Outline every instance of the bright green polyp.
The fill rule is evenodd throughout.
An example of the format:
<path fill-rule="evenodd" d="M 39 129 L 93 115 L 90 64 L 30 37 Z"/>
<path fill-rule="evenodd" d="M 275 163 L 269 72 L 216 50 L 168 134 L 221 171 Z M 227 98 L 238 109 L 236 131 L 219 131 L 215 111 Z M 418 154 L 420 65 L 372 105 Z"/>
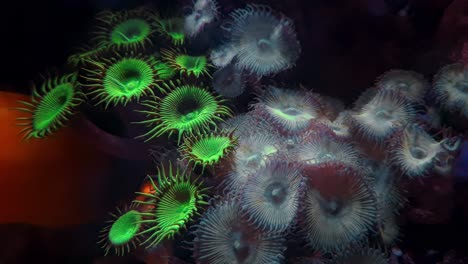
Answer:
<path fill-rule="evenodd" d="M 205 72 L 206 72 L 207 66 L 207 61 L 206 57 L 202 56 L 201 56 L 180 55 L 175 58 L 175 62 L 178 66 L 189 74 L 189 75 L 192 74 L 198 77 Z"/>
<path fill-rule="evenodd" d="M 149 24 L 145 20 L 141 19 L 129 19 L 119 24 L 112 30 L 111 35 L 111 42 L 118 45 L 123 44 L 137 43 L 139 42 L 143 43 L 148 36 L 149 36 L 151 32 L 151 28 Z"/>
<path fill-rule="evenodd" d="M 150 65 L 144 60 L 130 58 L 128 59 L 124 59 L 109 67 L 103 81 L 104 85 L 104 89 L 110 98 L 118 98 L 122 97 L 129 98 L 135 96 L 139 97 L 153 82 L 153 71 Z"/>
<path fill-rule="evenodd" d="M 40 132 L 49 129 L 54 122 L 61 116 L 70 104 L 74 96 L 74 87 L 72 83 L 64 83 L 57 86 L 47 93 L 43 98 L 39 104 L 36 111 L 34 113 L 34 117 L 32 123 L 33 131 L 38 131 Z"/>
<path fill-rule="evenodd" d="M 166 80 L 171 78 L 175 75 L 175 71 L 167 64 L 162 62 L 158 62 L 155 67 L 155 69 L 157 73 L 159 78 L 163 80 Z"/>
<path fill-rule="evenodd" d="M 218 107 L 218 102 L 209 92 L 197 87 L 188 86 L 184 86 L 176 89 L 163 99 L 161 105 L 161 114 L 167 125 L 167 129 L 174 129 L 180 132 L 188 131 L 192 131 L 211 122 L 213 117 L 217 111 Z M 180 109 L 184 109 L 184 111 L 180 111 Z"/>
<path fill-rule="evenodd" d="M 141 215 L 135 210 L 131 210 L 119 217 L 113 224 L 109 232 L 109 240 L 113 245 L 117 246 L 125 244 L 132 240 L 135 236 L 139 230 L 141 225 L 140 223 L 142 219 Z"/>
<path fill-rule="evenodd" d="M 199 159 L 202 164 L 217 163 L 220 159 L 224 157 L 226 148 L 227 150 L 232 144 L 230 137 L 207 137 L 193 143 L 191 151 L 191 154 Z"/>

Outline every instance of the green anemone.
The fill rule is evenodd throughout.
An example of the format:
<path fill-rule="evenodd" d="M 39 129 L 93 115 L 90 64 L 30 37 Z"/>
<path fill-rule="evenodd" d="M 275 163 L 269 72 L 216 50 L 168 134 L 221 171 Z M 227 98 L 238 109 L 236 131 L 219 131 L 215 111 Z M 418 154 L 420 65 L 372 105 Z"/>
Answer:
<path fill-rule="evenodd" d="M 148 141 L 165 133 L 171 134 L 178 133 L 178 143 L 183 134 L 197 134 L 210 129 L 210 125 L 216 127 L 216 121 L 223 121 L 223 117 L 227 117 L 231 116 L 231 112 L 229 108 L 223 105 L 224 100 L 212 94 L 205 89 L 200 87 L 188 85 L 175 84 L 171 81 L 167 88 L 176 87 L 168 92 L 166 96 L 159 100 L 147 100 L 141 104 L 147 108 L 147 110 L 138 111 L 147 115 L 148 119 L 135 123 L 150 125 L 150 130 L 137 138 L 146 137 Z"/>
<path fill-rule="evenodd" d="M 154 194 L 138 193 L 150 198 L 148 202 L 140 201 L 135 201 L 138 203 L 151 205 L 156 209 L 146 212 L 140 213 L 144 220 L 140 222 L 150 226 L 140 233 L 149 236 L 143 243 L 149 248 L 157 245 L 165 239 L 173 239 L 176 234 L 183 228 L 185 228 L 187 224 L 195 215 L 199 215 L 201 206 L 209 204 L 205 201 L 207 197 L 206 194 L 207 188 L 202 187 L 202 182 L 193 179 L 187 174 L 182 172 L 175 166 L 169 163 L 166 169 L 162 166 L 157 170 L 157 185 L 151 176 L 147 176 L 155 191 Z"/>
<path fill-rule="evenodd" d="M 166 63 L 160 62 L 158 62 L 155 67 L 155 69 L 160 79 L 164 80 L 171 79 L 175 74 L 175 70 L 170 66 Z"/>
<path fill-rule="evenodd" d="M 123 210 L 116 208 L 117 213 L 110 213 L 111 219 L 107 223 L 109 224 L 101 230 L 98 243 L 105 251 L 105 255 L 108 255 L 113 248 L 114 254 L 121 256 L 129 253 L 133 249 L 141 242 L 138 234 L 141 230 L 142 226 L 141 221 L 143 220 L 142 217 L 138 211 L 134 209 L 134 205 Z"/>
<path fill-rule="evenodd" d="M 85 69 L 86 73 L 83 77 L 87 82 L 83 86 L 91 87 L 92 91 L 88 94 L 93 96 L 93 99 L 99 101 L 95 104 L 104 104 L 106 108 L 113 104 L 121 104 L 125 105 L 132 100 L 139 100 L 141 96 L 154 95 L 153 89 L 158 88 L 157 81 L 158 77 L 155 71 L 155 66 L 157 62 L 152 57 L 143 55 L 136 55 L 130 53 L 125 55 L 119 55 L 109 59 L 97 58 L 90 63 L 93 69 Z"/>
<path fill-rule="evenodd" d="M 73 110 L 83 101 L 83 94 L 77 89 L 76 74 L 71 74 L 60 77 L 50 78 L 43 82 L 39 92 L 35 87 L 33 90 L 31 102 L 18 101 L 24 106 L 16 109 L 25 112 L 30 113 L 30 116 L 18 118 L 18 125 L 26 127 L 20 131 L 25 134 L 25 138 L 28 139 L 32 137 L 37 138 L 43 138 L 54 132 L 60 127 L 64 126 L 69 117 L 73 114 Z"/>
<path fill-rule="evenodd" d="M 156 26 L 156 31 L 160 34 L 169 38 L 174 45 L 179 46 L 183 44 L 184 44 L 185 39 L 184 26 L 184 20 L 183 18 L 175 17 L 176 18 L 161 19 L 157 21 Z"/>
<path fill-rule="evenodd" d="M 99 47 L 108 47 L 113 46 L 129 48 L 133 49 L 138 48 L 144 48 L 148 44 L 152 44 L 152 36 L 155 31 L 153 24 L 154 14 L 147 10 L 140 8 L 127 11 L 115 12 L 106 11 L 106 13 L 100 14 L 96 18 L 99 23 L 98 29 L 95 33 L 95 39 L 97 42 Z"/>
<path fill-rule="evenodd" d="M 190 137 L 185 137 L 184 142 L 181 146 L 179 150 L 183 157 L 189 161 L 187 162 L 201 165 L 204 167 L 208 165 L 213 165 L 218 163 L 230 153 L 237 144 L 237 139 L 233 137 L 232 132 L 223 131 L 218 133 L 202 134 Z"/>
<path fill-rule="evenodd" d="M 209 69 L 211 65 L 208 62 L 206 56 L 191 56 L 177 50 L 165 49 L 161 51 L 163 60 L 174 69 L 180 73 L 189 76 L 193 75 L 198 78 L 202 75 L 209 75 Z"/>

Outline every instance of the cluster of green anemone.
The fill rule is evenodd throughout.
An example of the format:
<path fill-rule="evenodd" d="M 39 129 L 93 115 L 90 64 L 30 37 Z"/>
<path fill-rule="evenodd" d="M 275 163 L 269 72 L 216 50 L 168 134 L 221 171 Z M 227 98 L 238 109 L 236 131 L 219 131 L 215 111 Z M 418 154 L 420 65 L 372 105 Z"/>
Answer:
<path fill-rule="evenodd" d="M 96 29 L 88 44 L 69 57 L 66 69 L 73 69 L 72 73 L 45 78 L 39 89 L 34 88 L 30 102 L 22 101 L 17 109 L 28 115 L 17 120 L 26 138 L 43 138 L 52 134 L 65 124 L 83 102 L 88 101 L 94 105 L 109 109 L 117 105 L 124 106 L 133 103 L 147 118 L 133 122 L 147 126 L 147 132 L 136 138 L 144 138 L 145 142 L 164 135 L 177 140 L 178 151 L 183 159 L 192 166 L 214 166 L 227 158 L 238 142 L 231 131 L 219 130 L 217 125 L 233 115 L 224 99 L 213 93 L 203 83 L 211 83 L 211 67 L 205 54 L 188 54 L 184 47 L 188 42 L 184 33 L 184 21 L 182 17 L 162 18 L 145 8 L 123 11 L 103 11 L 96 16 Z M 172 238 L 188 225 L 207 203 L 207 186 L 189 170 L 181 171 L 178 165 L 164 161 L 157 171 L 156 177 L 147 176 L 152 192 L 136 192 L 142 199 L 137 199 L 125 207 L 121 207 L 110 213 L 110 218 L 99 234 L 98 244 L 103 248 L 105 254 L 125 255 L 140 245 L 152 247 Z"/>
<path fill-rule="evenodd" d="M 181 90 L 174 86 L 169 87 L 167 83 L 179 82 L 181 87 L 190 85 L 195 87 L 200 78 L 210 78 L 209 70 L 210 66 L 205 55 L 189 55 L 181 46 L 188 43 L 184 33 L 184 19 L 178 16 L 162 18 L 154 11 L 146 7 L 141 7 L 130 10 L 116 11 L 107 10 L 96 14 L 95 27 L 88 42 L 69 58 L 63 74 L 58 74 L 43 80 L 39 89 L 34 88 L 31 100 L 20 102 L 18 109 L 28 115 L 18 118 L 18 125 L 23 126 L 24 138 L 44 138 L 67 124 L 67 120 L 74 114 L 83 101 L 88 100 L 93 104 L 108 108 L 142 100 L 166 101 L 166 109 L 156 109 L 156 115 L 165 116 L 168 103 L 176 103 Z M 203 91 L 192 96 L 202 96 L 200 108 L 186 115 L 186 119 L 194 119 L 190 124 L 162 127 L 158 124 L 151 128 L 149 134 L 155 132 L 155 136 L 176 130 L 182 135 L 187 131 L 202 131 L 207 125 L 222 120 L 218 118 L 210 118 L 206 111 L 213 111 L 213 116 L 230 112 L 223 106 L 211 107 L 223 101 L 206 90 Z M 186 83 L 186 77 L 194 77 L 195 84 Z M 209 96 L 212 100 L 208 102 L 202 101 Z M 164 122 L 171 125 L 178 120 Z M 196 116 L 199 111 L 203 116 Z"/>

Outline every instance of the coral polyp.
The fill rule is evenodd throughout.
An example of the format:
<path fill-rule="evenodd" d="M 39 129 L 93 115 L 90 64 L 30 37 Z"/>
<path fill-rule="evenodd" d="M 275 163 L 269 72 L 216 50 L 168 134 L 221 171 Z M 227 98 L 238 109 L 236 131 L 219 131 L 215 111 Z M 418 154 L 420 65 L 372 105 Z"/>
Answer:
<path fill-rule="evenodd" d="M 139 245 L 141 241 L 138 234 L 141 230 L 142 226 L 141 221 L 142 221 L 142 217 L 138 211 L 136 210 L 134 205 L 122 209 L 117 208 L 115 213 L 113 212 L 109 213 L 111 218 L 107 223 L 109 224 L 100 231 L 98 244 L 105 250 L 105 255 L 107 255 L 113 250 L 115 255 L 121 256 L 128 253 Z"/>
<path fill-rule="evenodd" d="M 292 21 L 283 15 L 279 18 L 273 14 L 270 7 L 262 5 L 249 5 L 245 8 L 236 10 L 231 13 L 232 22 L 230 27 L 227 28 L 232 43 L 237 47 L 236 64 L 239 68 L 261 76 L 276 73 L 291 68 L 299 57 L 301 50 Z"/>
<path fill-rule="evenodd" d="M 376 94 L 369 102 L 365 104 L 352 115 L 354 130 L 365 138 L 377 143 L 382 143 L 395 130 L 413 122 L 415 117 L 415 113 L 408 101 L 397 94 L 392 92 L 382 91 Z"/>
<path fill-rule="evenodd" d="M 82 77 L 86 80 L 82 85 L 86 87 L 90 87 L 91 91 L 87 93 L 93 97 L 93 100 L 97 100 L 96 105 L 104 104 L 105 108 L 114 105 L 121 104 L 125 105 L 131 101 L 140 99 L 141 97 L 154 94 L 153 90 L 159 87 L 157 84 L 157 75 L 155 71 L 156 61 L 152 57 L 131 52 L 123 55 L 117 54 L 113 57 L 109 58 L 95 58 L 89 62 L 90 66 L 84 69 L 85 73 Z"/>
<path fill-rule="evenodd" d="M 161 35 L 169 39 L 172 43 L 173 44 L 177 46 L 183 45 L 185 41 L 184 22 L 184 18 L 177 17 L 173 17 L 173 18 L 162 19 L 158 19 L 155 24 L 156 27 L 156 31 Z"/>
<path fill-rule="evenodd" d="M 83 94 L 79 89 L 76 80 L 76 74 L 71 74 L 58 77 L 52 77 L 45 80 L 42 84 L 40 90 L 33 86 L 31 102 L 19 101 L 22 106 L 17 108 L 17 110 L 28 113 L 28 117 L 23 117 L 17 118 L 19 126 L 26 126 L 21 131 L 24 135 L 24 139 L 37 138 L 43 138 L 53 133 L 58 129 L 63 126 L 74 112 L 75 108 L 82 102 L 84 98 Z"/>
<path fill-rule="evenodd" d="M 250 175 L 241 196 L 242 209 L 248 218 L 247 220 L 263 230 L 278 231 L 283 231 L 290 227 L 294 221 L 299 207 L 299 201 L 302 189 L 302 177 L 298 166 L 287 162 L 277 160 L 273 160 L 268 162 L 252 175 Z"/>
<path fill-rule="evenodd" d="M 118 12 L 107 12 L 108 15 L 100 14 L 97 19 L 100 23 L 96 29 L 94 40 L 98 42 L 97 47 L 108 47 L 112 46 L 123 47 L 129 49 L 144 48 L 148 45 L 152 45 L 152 38 L 155 31 L 153 23 L 155 16 L 151 11 L 141 8 L 131 10 Z"/>
<path fill-rule="evenodd" d="M 210 66 L 205 56 L 192 56 L 180 51 L 175 50 L 171 49 L 163 49 L 161 53 L 163 60 L 171 67 L 182 75 L 199 77 L 205 75 L 209 75 L 208 69 Z"/>
<path fill-rule="evenodd" d="M 424 76 L 418 73 L 412 71 L 396 70 L 390 70 L 379 77 L 376 83 L 376 86 L 381 89 L 398 93 L 402 95 L 407 99 L 411 101 L 422 101 L 427 91 L 430 86 L 429 82 L 425 80 Z"/>
<path fill-rule="evenodd" d="M 254 111 L 257 115 L 265 119 L 281 132 L 287 134 L 297 134 L 305 131 L 310 125 L 312 121 L 320 117 L 320 105 L 314 96 L 309 93 L 290 90 L 282 89 L 276 87 L 270 86 L 265 91 L 258 99 L 259 102 L 253 105 Z"/>
<path fill-rule="evenodd" d="M 433 89 L 438 101 L 444 109 L 454 112 L 460 112 L 464 117 L 468 117 L 468 70 L 460 63 L 454 63 L 456 64 L 451 64 L 444 67 L 438 72 L 434 79 Z"/>
<path fill-rule="evenodd" d="M 255 133 L 245 134 L 239 137 L 237 146 L 234 153 L 232 169 L 228 174 L 225 182 L 227 190 L 233 192 L 242 190 L 250 174 L 255 174 L 256 171 L 264 166 L 268 160 L 278 154 L 281 149 L 281 145 L 276 136 L 263 132 L 261 133 Z"/>
<path fill-rule="evenodd" d="M 249 225 L 242 216 L 241 210 L 241 206 L 238 201 L 232 199 L 221 202 L 208 210 L 203 216 L 195 231 L 194 248 L 194 257 L 197 264 L 216 264 L 233 263 L 237 264 L 248 263 L 256 263 L 260 264 L 275 263 L 279 263 L 283 260 L 284 242 L 282 235 L 274 232 L 265 232 L 257 230 Z"/>
<path fill-rule="evenodd" d="M 392 144 L 391 150 L 389 151 L 390 159 L 395 167 L 399 168 L 401 172 L 410 177 L 417 177 L 424 176 L 433 169 L 437 161 L 439 153 L 446 151 L 441 147 L 441 143 L 432 138 L 429 134 L 416 124 L 413 124 L 408 126 L 395 135 Z"/>
<path fill-rule="evenodd" d="M 310 165 L 318 165 L 329 162 L 338 162 L 350 165 L 351 166 L 357 166 L 360 162 L 361 157 L 360 154 L 352 144 L 343 140 L 335 139 L 329 136 L 315 135 L 304 144 L 299 146 L 294 152 L 294 158 L 296 161 L 303 162 Z"/>
<path fill-rule="evenodd" d="M 203 167 L 218 164 L 221 160 L 225 159 L 237 144 L 237 138 L 233 136 L 233 133 L 228 131 L 222 131 L 220 132 L 212 132 L 208 134 L 202 134 L 186 137 L 185 136 L 184 141 L 179 150 L 183 158 L 187 160 L 190 163 L 203 166 Z"/>
<path fill-rule="evenodd" d="M 194 37 L 200 33 L 206 26 L 215 20 L 218 16 L 218 9 L 217 4 L 215 0 L 196 0 L 193 5 L 192 12 L 185 17 L 184 29 L 186 34 L 190 37 Z"/>
<path fill-rule="evenodd" d="M 223 118 L 231 116 L 231 112 L 229 108 L 223 105 L 224 100 L 219 97 L 212 94 L 205 89 L 201 87 L 189 85 L 183 85 L 179 82 L 171 82 L 167 89 L 171 89 L 162 99 L 154 100 L 146 100 L 141 104 L 148 109 L 139 111 L 147 115 L 148 119 L 144 121 L 137 122 L 135 123 L 150 125 L 149 131 L 137 138 L 146 137 L 146 142 L 167 132 L 170 136 L 173 134 L 178 134 L 178 143 L 184 134 L 199 134 L 207 130 L 211 127 L 216 127 L 216 121 L 223 121 Z"/>
<path fill-rule="evenodd" d="M 339 251 L 346 247 L 363 240 L 368 232 L 371 231 L 376 223 L 377 213 L 376 201 L 371 189 L 364 176 L 351 167 L 344 166 L 336 163 L 330 163 L 323 166 L 310 166 L 304 170 L 304 176 L 307 177 L 309 188 L 305 196 L 305 204 L 303 210 L 305 214 L 302 225 L 309 243 L 313 248 L 326 252 Z"/>
<path fill-rule="evenodd" d="M 155 183 L 152 177 L 148 175 L 148 179 L 154 189 L 154 193 L 138 193 L 141 195 L 148 197 L 150 201 L 135 201 L 136 203 L 152 205 L 154 209 L 140 213 L 142 219 L 139 223 L 147 225 L 143 231 L 138 234 L 142 235 L 147 234 L 147 239 L 141 243 L 148 248 L 157 245 L 166 239 L 173 239 L 175 235 L 179 233 L 181 229 L 186 228 L 187 223 L 192 220 L 195 215 L 198 215 L 202 207 L 207 204 L 206 199 L 207 188 L 203 187 L 203 183 L 197 179 L 193 179 L 190 175 L 182 171 L 176 166 L 170 163 L 166 166 L 163 165 L 157 169 L 157 183 Z"/>

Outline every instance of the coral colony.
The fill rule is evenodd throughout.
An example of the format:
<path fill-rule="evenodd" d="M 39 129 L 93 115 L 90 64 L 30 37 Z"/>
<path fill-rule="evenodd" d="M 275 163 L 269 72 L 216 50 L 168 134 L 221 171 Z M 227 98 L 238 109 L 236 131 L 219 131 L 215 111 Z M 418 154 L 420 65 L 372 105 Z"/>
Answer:
<path fill-rule="evenodd" d="M 193 251 L 187 262 L 216 264 L 229 263 L 284 263 L 299 258 L 298 263 L 388 263 L 391 249 L 400 238 L 398 214 L 407 204 L 402 182 L 418 180 L 430 174 L 448 174 L 462 142 L 455 134 L 439 133 L 442 125 L 427 120 L 436 111 L 445 111 L 466 121 L 468 117 L 468 70 L 460 63 L 445 66 L 434 76 L 433 85 L 418 73 L 404 70 L 392 70 L 377 78 L 374 86 L 363 93 L 353 106 L 342 108 L 335 100 L 301 87 L 271 84 L 275 74 L 292 68 L 299 57 L 301 48 L 291 19 L 265 5 L 249 5 L 222 15 L 215 0 L 196 0 L 186 16 L 161 17 L 156 10 L 146 7 L 122 11 L 103 11 L 96 15 L 96 26 L 85 48 L 69 57 L 67 68 L 76 70 L 45 79 L 38 89 L 33 89 L 31 102 L 19 102 L 18 109 L 28 114 L 18 120 L 26 139 L 49 137 L 68 122 L 70 117 L 83 102 L 106 109 L 135 105 L 142 118 L 128 123 L 145 131 L 134 139 L 147 143 L 157 165 L 140 190 L 136 190 L 135 199 L 116 209 L 97 239 L 103 255 L 111 254 L 122 255 L 131 253 L 135 248 L 154 249 L 169 240 L 184 241 Z M 225 34 L 223 41 L 202 53 L 192 54 L 190 48 L 198 36 L 208 30 L 208 25 L 218 25 Z M 250 109 L 246 112 L 236 112 L 232 104 L 236 97 L 254 90 L 256 97 L 250 100 Z M 302 256 L 288 256 L 287 251 L 291 240 L 303 242 Z M 159 148 L 149 144 L 158 138 L 170 143 Z"/>

